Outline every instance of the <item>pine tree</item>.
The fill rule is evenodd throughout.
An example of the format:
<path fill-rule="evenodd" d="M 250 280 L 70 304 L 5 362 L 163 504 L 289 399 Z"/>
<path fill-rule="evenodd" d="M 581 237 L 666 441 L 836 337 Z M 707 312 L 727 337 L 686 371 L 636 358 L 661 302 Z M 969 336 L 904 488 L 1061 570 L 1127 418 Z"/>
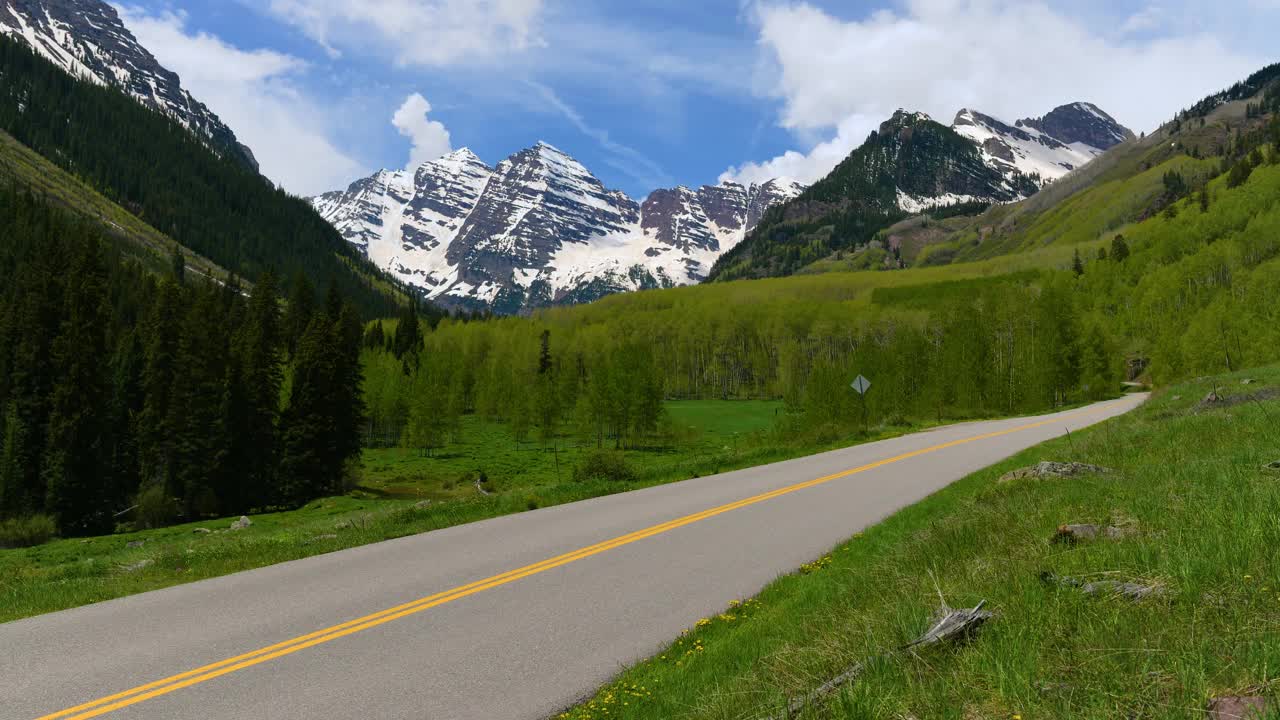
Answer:
<path fill-rule="evenodd" d="M 142 380 L 144 401 L 142 410 L 139 415 L 137 432 L 139 449 L 140 486 L 159 486 L 167 497 L 173 497 L 178 490 L 171 483 L 174 461 L 174 429 L 171 425 L 174 414 L 171 409 L 171 395 L 177 376 L 177 358 L 183 298 L 183 290 L 171 279 L 161 281 L 145 327 L 145 367 Z"/>
<path fill-rule="evenodd" d="M 283 345 L 277 288 L 274 276 L 267 272 L 256 281 L 245 315 L 245 319 L 234 339 L 226 411 L 230 442 L 228 463 L 231 479 L 227 484 L 225 502 L 228 509 L 241 513 L 266 505 L 274 498 L 281 388 L 283 375 L 282 364 Z"/>
<path fill-rule="evenodd" d="M 1074 274 L 1078 277 L 1084 275 L 1084 267 L 1078 249 L 1076 249 L 1073 254 L 1072 267 Z"/>
<path fill-rule="evenodd" d="M 394 336 L 392 348 L 396 357 L 403 360 L 407 355 L 413 356 L 411 362 L 416 362 L 416 356 L 422 346 L 422 338 L 416 301 L 412 299 L 408 306 L 402 311 Z"/>
<path fill-rule="evenodd" d="M 298 342 L 307 329 L 315 312 L 315 294 L 314 289 L 307 277 L 299 271 L 293 280 L 286 310 L 282 321 L 285 343 L 290 359 L 294 355 Z"/>
<path fill-rule="evenodd" d="M 47 449 L 42 469 L 47 493 L 45 508 L 57 517 L 62 533 L 71 535 L 104 533 L 112 528 L 112 513 L 106 491 L 110 481 L 103 477 L 110 464 L 105 441 L 107 414 L 102 399 L 107 396 L 106 366 L 101 362 L 106 353 L 105 328 L 105 272 L 97 239 L 91 237 L 72 261 L 67 278 L 62 325 L 53 345 L 53 363 L 59 375 L 51 396 Z"/>
<path fill-rule="evenodd" d="M 1130 250 L 1124 237 L 1118 234 L 1113 238 L 1111 248 L 1111 258 L 1117 262 L 1122 262 L 1128 258 L 1130 254 Z"/>

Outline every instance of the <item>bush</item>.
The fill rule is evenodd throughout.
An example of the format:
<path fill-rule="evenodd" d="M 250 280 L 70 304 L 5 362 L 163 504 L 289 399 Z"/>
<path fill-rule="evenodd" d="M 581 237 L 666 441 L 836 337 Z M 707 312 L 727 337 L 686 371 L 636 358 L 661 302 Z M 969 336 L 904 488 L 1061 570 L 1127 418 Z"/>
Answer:
<path fill-rule="evenodd" d="M 140 529 L 147 529 L 163 527 L 172 523 L 177 515 L 177 504 L 174 499 L 168 496 L 160 482 L 150 485 L 139 492 L 135 500 L 136 510 L 135 509 L 136 526 Z"/>
<path fill-rule="evenodd" d="M 26 517 L 16 518 L 0 521 L 0 547 L 9 548 L 29 547 L 41 544 L 51 539 L 56 535 L 57 527 L 53 519 L 48 515 L 39 514 Z"/>
<path fill-rule="evenodd" d="M 629 482 L 638 479 L 635 471 L 620 452 L 612 451 L 597 451 L 590 454 L 573 469 L 573 480 L 580 482 L 592 480 L 601 480 L 623 482 Z"/>

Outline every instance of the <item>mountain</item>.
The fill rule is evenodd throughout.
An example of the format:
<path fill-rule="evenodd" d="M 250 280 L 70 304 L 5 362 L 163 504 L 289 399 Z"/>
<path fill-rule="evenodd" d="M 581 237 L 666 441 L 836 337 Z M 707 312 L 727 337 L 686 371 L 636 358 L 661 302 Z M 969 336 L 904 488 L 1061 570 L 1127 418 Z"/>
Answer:
<path fill-rule="evenodd" d="M 238 158 L 219 153 L 170 116 L 150 110 L 115 87 L 76 77 L 33 51 L 27 43 L 0 36 L 0 130 L 184 248 L 241 277 L 255 279 L 268 271 L 290 283 L 304 276 L 317 289 L 332 285 L 366 317 L 392 315 L 405 297 L 404 289 L 376 269 L 306 202 L 277 187 Z"/>
<path fill-rule="evenodd" d="M 23 41 L 41 55 L 75 77 L 103 85 L 117 87 L 142 104 L 168 116 L 195 133 L 217 152 L 228 154 L 256 170 L 258 166 L 252 153 L 216 115 L 183 88 L 177 75 L 162 66 L 122 23 L 115 8 L 99 0 L 6 0 L 0 10 L 0 33 Z"/>
<path fill-rule="evenodd" d="M 1023 200 L 1134 135 L 1095 105 L 1080 102 L 1061 106 L 1041 118 L 1019 120 L 1011 125 L 986 114 L 967 109 L 960 110 L 951 126 L 942 125 L 923 113 L 898 110 L 830 173 L 790 201 L 770 210 L 744 241 L 718 258 L 708 278 L 721 280 L 787 275 L 838 250 L 866 245 L 878 231 L 910 215 L 945 206 L 977 207 Z"/>
<path fill-rule="evenodd" d="M 466 148 L 408 171 L 383 170 L 353 183 L 344 191 L 328 192 L 311 200 L 316 210 L 377 265 L 443 303 L 454 306 L 512 313 L 555 304 L 584 302 L 615 292 L 693 283 L 703 279 L 717 256 L 738 243 L 771 206 L 800 194 L 800 185 L 783 179 L 748 186 L 730 183 L 693 189 L 683 187 L 655 190 L 642 203 L 607 187 L 578 161 L 550 144 L 542 143 L 515 153 L 492 168 Z"/>

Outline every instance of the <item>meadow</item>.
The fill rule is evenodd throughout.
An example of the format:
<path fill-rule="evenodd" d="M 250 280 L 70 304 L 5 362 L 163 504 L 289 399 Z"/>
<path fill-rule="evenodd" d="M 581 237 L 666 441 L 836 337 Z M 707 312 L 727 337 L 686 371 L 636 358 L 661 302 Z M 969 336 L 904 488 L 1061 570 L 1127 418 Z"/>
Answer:
<path fill-rule="evenodd" d="M 296 510 L 252 515 L 250 527 L 232 531 L 230 517 L 96 537 L 59 539 L 33 547 L 0 550 L 0 623 L 16 619 L 384 540 L 517 512 L 782 460 L 857 442 L 883 438 L 914 430 L 911 426 L 881 424 L 818 444 L 809 438 L 793 439 L 776 431 L 783 407 L 776 401 L 674 401 L 666 404 L 667 414 L 684 430 L 674 446 L 630 449 L 619 452 L 633 473 L 629 480 L 574 479 L 573 471 L 595 447 L 562 438 L 558 453 L 532 442 L 516 443 L 508 426 L 468 415 L 458 440 L 433 455 L 400 448 L 366 449 L 354 487 L 348 493 L 315 500 Z M 476 486 L 482 469 L 487 480 Z"/>

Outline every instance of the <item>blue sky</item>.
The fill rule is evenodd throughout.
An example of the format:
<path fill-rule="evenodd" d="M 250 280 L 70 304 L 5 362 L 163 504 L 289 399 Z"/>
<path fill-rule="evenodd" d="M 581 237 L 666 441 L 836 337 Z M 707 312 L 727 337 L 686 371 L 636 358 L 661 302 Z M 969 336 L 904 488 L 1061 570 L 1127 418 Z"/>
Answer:
<path fill-rule="evenodd" d="M 363 0 L 115 0 L 128 27 L 256 152 L 267 175 L 299 195 L 333 189 L 381 167 L 400 167 L 465 145 L 491 164 L 542 139 L 576 156 L 608 185 L 640 198 L 656 187 L 787 175 L 808 182 L 825 173 L 897 107 L 925 110 L 944 123 L 966 105 L 1011 121 L 1078 99 L 1095 102 L 1137 131 L 1150 129 L 1181 107 L 1278 57 L 1265 29 L 1280 27 L 1280 0 L 1234 0 L 1207 12 L 1199 2 L 1014 2 L 1007 0 L 909 0 L 898 2 L 755 0 Z"/>

